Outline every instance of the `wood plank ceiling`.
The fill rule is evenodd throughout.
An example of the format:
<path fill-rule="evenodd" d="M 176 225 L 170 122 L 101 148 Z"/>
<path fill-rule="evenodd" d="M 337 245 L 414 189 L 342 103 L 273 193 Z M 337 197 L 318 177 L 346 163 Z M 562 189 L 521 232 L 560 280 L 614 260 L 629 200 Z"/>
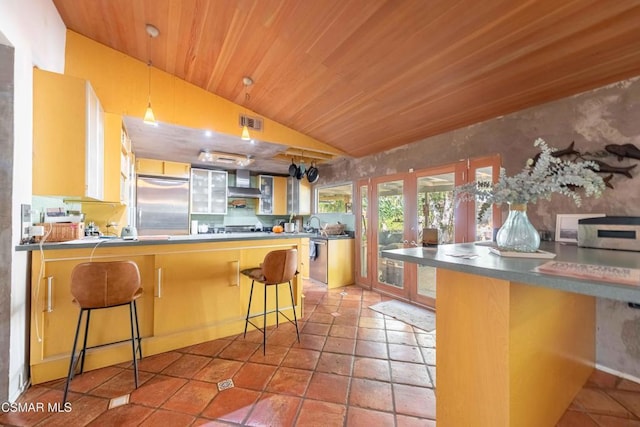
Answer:
<path fill-rule="evenodd" d="M 150 58 L 155 66 L 185 80 L 340 149 L 354 157 L 367 155 L 627 78 L 640 75 L 640 0 L 619 0 L 335 0 L 53 0 L 65 23 L 70 29 L 145 62 Z M 160 36 L 150 43 L 144 24 L 151 23 L 160 29 Z M 241 77 L 250 75 L 255 82 L 246 101 Z"/>

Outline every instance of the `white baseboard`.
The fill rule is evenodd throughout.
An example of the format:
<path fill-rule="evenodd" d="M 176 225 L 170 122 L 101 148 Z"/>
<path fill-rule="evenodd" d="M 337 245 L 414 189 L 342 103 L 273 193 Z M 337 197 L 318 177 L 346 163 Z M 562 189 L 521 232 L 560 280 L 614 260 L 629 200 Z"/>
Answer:
<path fill-rule="evenodd" d="M 626 373 L 620 372 L 614 369 L 596 363 L 595 368 L 601 371 L 614 375 L 618 377 L 623 378 L 636 383 L 640 384 L 640 378 L 634 376 Z"/>

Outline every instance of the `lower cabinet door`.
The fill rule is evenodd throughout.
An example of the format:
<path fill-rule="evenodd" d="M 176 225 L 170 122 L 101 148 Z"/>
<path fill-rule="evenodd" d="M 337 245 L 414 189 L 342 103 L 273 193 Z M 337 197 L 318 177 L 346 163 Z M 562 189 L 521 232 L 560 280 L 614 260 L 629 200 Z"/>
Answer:
<path fill-rule="evenodd" d="M 240 250 L 223 249 L 188 253 L 177 253 L 155 256 L 154 311 L 154 337 L 215 325 L 223 320 L 228 321 L 242 319 L 244 303 L 241 299 L 240 274 Z"/>
<path fill-rule="evenodd" d="M 40 270 L 34 272 L 32 295 L 31 362 L 36 363 L 71 353 L 80 308 L 73 302 L 73 297 L 70 291 L 70 277 L 73 269 L 77 264 L 88 261 L 84 259 L 46 261 L 39 278 Z M 128 305 L 92 311 L 87 344 L 88 347 L 116 342 L 130 338 L 130 318 Z M 143 293 L 142 297 L 137 300 L 137 307 L 141 336 L 151 336 L 151 295 Z M 135 261 L 139 267 L 144 293 L 149 289 L 145 285 L 152 281 L 153 256 L 135 256 L 133 257 L 110 257 L 107 261 L 126 260 Z M 78 346 L 82 344 L 82 336 L 81 332 Z M 82 325 L 82 332 L 84 329 L 85 313 Z"/>

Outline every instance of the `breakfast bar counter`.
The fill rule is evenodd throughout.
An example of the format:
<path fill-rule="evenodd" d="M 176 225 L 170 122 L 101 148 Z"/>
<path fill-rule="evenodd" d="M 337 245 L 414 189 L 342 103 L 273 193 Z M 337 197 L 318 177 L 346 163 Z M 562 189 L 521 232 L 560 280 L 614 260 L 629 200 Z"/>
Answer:
<path fill-rule="evenodd" d="M 244 330 L 251 281 L 239 272 L 259 265 L 271 250 L 294 248 L 298 250 L 298 271 L 302 271 L 308 260 L 308 235 L 301 233 L 235 233 L 231 234 L 143 238 L 133 241 L 102 239 L 87 239 L 82 241 L 25 245 L 22 249 L 31 251 L 31 319 L 30 362 L 32 383 L 36 384 L 66 376 L 79 308 L 73 304 L 70 289 L 70 273 L 77 264 L 90 261 L 132 260 L 138 265 L 144 294 L 137 302 L 144 357 L 240 333 Z M 126 340 L 130 333 L 127 306 L 98 311 L 92 314 L 88 343 L 89 347 Z M 103 346 L 87 352 L 85 369 L 89 370 L 128 361 L 132 358 L 130 345 L 125 342 Z M 302 281 L 299 275 L 293 280 L 296 316 L 302 317 Z M 280 309 L 292 306 L 288 292 L 281 292 L 279 300 Z M 268 292 L 267 311 L 275 307 L 275 293 Z M 254 299 L 262 300 L 262 288 L 258 287 L 254 292 Z M 266 323 L 275 325 L 275 316 L 270 314 Z M 255 303 L 252 308 L 261 309 Z"/>
<path fill-rule="evenodd" d="M 383 251 L 382 256 L 398 260 L 436 267 L 436 346 L 438 353 L 436 366 L 437 384 L 437 422 L 440 427 L 457 426 L 491 427 L 504 426 L 530 427 L 554 426 L 593 371 L 595 360 L 595 296 L 640 303 L 640 283 L 624 284 L 608 277 L 603 280 L 583 277 L 540 273 L 535 269 L 549 262 L 568 267 L 582 266 L 586 270 L 604 270 L 608 276 L 623 272 L 636 274 L 640 268 L 638 253 L 584 248 L 569 245 L 545 244 L 540 249 L 557 254 L 554 259 L 508 258 L 493 254 L 488 247 L 474 244 L 455 244 L 429 248 L 411 248 Z"/>

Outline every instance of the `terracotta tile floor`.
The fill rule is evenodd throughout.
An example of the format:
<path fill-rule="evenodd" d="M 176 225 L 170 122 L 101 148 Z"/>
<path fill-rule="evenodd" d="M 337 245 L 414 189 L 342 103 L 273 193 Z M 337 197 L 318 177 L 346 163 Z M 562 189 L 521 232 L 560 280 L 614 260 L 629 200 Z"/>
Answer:
<path fill-rule="evenodd" d="M 0 414 L 1 425 L 50 426 L 112 425 L 173 426 L 203 425 L 292 426 L 435 426 L 435 335 L 376 313 L 366 307 L 385 298 L 376 293 L 353 286 L 327 292 L 326 288 L 307 281 L 305 285 L 305 318 L 301 323 L 301 344 L 296 343 L 293 326 L 287 323 L 269 331 L 266 356 L 262 352 L 260 334 L 254 331 L 246 335 L 221 339 L 145 358 L 140 363 L 140 387 L 134 391 L 130 362 L 85 373 L 72 380 L 70 398 L 73 410 L 67 413 L 51 413 L 44 411 Z M 640 384 L 596 371 L 559 422 L 559 427 L 621 426 L 640 427 Z M 19 400 L 24 403 L 60 402 L 64 380 L 58 380 L 30 388 Z M 109 399 L 130 393 L 129 403 L 109 410 Z M 219 392 L 217 382 L 232 378 L 235 386 Z"/>

